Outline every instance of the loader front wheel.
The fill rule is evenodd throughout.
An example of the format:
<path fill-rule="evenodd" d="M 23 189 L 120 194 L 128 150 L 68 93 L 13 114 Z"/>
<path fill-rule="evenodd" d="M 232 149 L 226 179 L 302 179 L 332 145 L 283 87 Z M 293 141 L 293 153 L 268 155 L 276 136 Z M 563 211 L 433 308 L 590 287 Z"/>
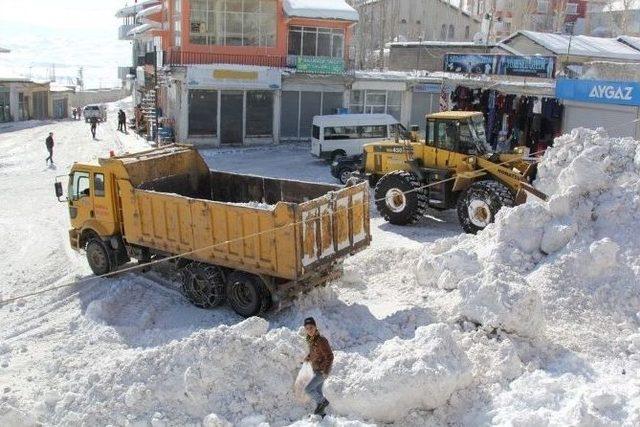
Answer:
<path fill-rule="evenodd" d="M 480 181 L 472 184 L 460 197 L 457 204 L 457 210 L 459 221 L 463 229 L 466 233 L 475 234 L 482 230 L 495 221 L 496 215 L 501 208 L 505 206 L 511 207 L 515 205 L 513 193 L 502 183 L 495 181 Z"/>
<path fill-rule="evenodd" d="M 85 248 L 87 259 L 90 267 L 96 276 L 102 276 L 111 272 L 114 267 L 114 255 L 107 245 L 98 238 L 93 237 L 89 240 Z"/>
<path fill-rule="evenodd" d="M 213 308 L 223 303 L 225 299 L 225 285 L 224 276 L 221 270 L 216 266 L 194 262 L 187 265 L 181 270 L 182 276 L 182 291 L 189 301 L 195 305 L 202 308 Z"/>
<path fill-rule="evenodd" d="M 268 309 L 271 304 L 271 294 L 260 277 L 252 274 L 236 271 L 229 275 L 226 288 L 228 302 L 235 312 L 241 316 L 247 318 L 253 316 L 258 316 L 264 313 Z"/>
<path fill-rule="evenodd" d="M 394 171 L 383 176 L 377 183 L 375 189 L 375 201 L 378 212 L 389 222 L 396 225 L 405 225 L 414 223 L 424 216 L 428 203 L 428 199 L 426 191 L 421 185 L 418 179 L 414 174 L 404 171 Z"/>

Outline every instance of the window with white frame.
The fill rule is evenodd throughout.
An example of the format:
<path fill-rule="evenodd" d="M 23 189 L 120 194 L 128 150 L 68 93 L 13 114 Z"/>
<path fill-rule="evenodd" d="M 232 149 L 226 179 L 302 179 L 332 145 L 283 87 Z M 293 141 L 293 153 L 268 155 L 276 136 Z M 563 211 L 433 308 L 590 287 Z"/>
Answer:
<path fill-rule="evenodd" d="M 383 113 L 390 114 L 400 121 L 402 98 L 402 91 L 371 90 L 351 90 L 350 109 L 352 113 L 363 113 L 370 114 Z"/>
<path fill-rule="evenodd" d="M 293 26 L 289 28 L 289 38 L 288 55 L 320 56 L 340 58 L 344 56 L 344 31 L 340 29 L 321 28 L 311 27 L 301 27 Z"/>
<path fill-rule="evenodd" d="M 547 0 L 538 0 L 537 3 L 537 12 L 541 14 L 545 14 L 548 13 L 549 5 L 549 1 Z"/>
<path fill-rule="evenodd" d="M 257 46 L 268 47 L 275 46 L 277 19 L 277 0 L 191 0 L 190 30 L 190 43 L 208 45 Z"/>
<path fill-rule="evenodd" d="M 569 15 L 577 15 L 578 11 L 578 4 L 576 3 L 567 3 L 566 8 L 566 14 Z"/>

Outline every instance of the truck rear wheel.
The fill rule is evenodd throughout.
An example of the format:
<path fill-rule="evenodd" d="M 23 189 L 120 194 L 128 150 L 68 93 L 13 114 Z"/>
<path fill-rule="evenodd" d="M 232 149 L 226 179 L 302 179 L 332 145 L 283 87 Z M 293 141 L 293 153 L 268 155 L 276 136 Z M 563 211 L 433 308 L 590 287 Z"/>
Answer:
<path fill-rule="evenodd" d="M 96 237 L 89 239 L 85 248 L 87 259 L 90 267 L 96 276 L 100 276 L 110 273 L 115 266 L 114 258 L 115 254 L 107 246 L 102 240 Z"/>
<path fill-rule="evenodd" d="M 393 224 L 402 225 L 413 224 L 423 217 L 428 205 L 428 199 L 426 190 L 422 188 L 418 179 L 414 174 L 404 171 L 393 171 L 383 176 L 376 184 L 375 191 L 376 206 L 379 213 L 388 221 Z"/>
<path fill-rule="evenodd" d="M 202 308 L 213 308 L 223 303 L 225 299 L 225 286 L 224 277 L 221 270 L 216 266 L 193 262 L 185 266 L 182 270 L 182 293 L 195 305 Z"/>
<path fill-rule="evenodd" d="M 495 181 L 480 181 L 472 184 L 461 196 L 458 200 L 457 207 L 458 218 L 463 230 L 467 233 L 475 234 L 483 229 L 491 223 L 495 222 L 495 217 L 499 210 L 504 206 L 514 206 L 514 197 L 511 191 L 502 183 Z"/>
<path fill-rule="evenodd" d="M 228 302 L 235 312 L 241 316 L 245 317 L 258 316 L 264 313 L 268 309 L 271 304 L 271 295 L 261 278 L 255 275 L 243 272 L 236 271 L 229 275 L 226 288 Z"/>

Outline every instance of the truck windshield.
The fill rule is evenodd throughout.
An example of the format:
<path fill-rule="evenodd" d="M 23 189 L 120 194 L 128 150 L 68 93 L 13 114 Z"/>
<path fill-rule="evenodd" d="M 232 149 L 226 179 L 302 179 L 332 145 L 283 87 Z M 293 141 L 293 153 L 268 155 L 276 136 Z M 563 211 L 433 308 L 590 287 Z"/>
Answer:
<path fill-rule="evenodd" d="M 479 154 L 484 154 L 492 152 L 492 148 L 487 142 L 484 124 L 484 117 L 480 115 L 471 117 L 469 124 L 472 137 Z"/>

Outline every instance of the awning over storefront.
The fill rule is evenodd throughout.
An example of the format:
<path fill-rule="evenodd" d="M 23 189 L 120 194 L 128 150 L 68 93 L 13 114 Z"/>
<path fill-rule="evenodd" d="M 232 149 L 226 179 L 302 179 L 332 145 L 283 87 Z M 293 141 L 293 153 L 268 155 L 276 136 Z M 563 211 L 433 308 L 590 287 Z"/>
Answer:
<path fill-rule="evenodd" d="M 526 78 L 511 76 L 468 76 L 459 74 L 442 72 L 440 73 L 433 73 L 429 76 L 435 77 L 436 76 L 443 79 L 443 83 L 449 86 L 461 86 L 473 89 L 481 89 L 485 90 L 490 89 L 498 91 L 506 94 L 536 96 L 555 98 L 555 81 L 551 79 L 533 78 Z"/>
<path fill-rule="evenodd" d="M 343 0 L 284 0 L 283 4 L 284 12 L 288 17 L 292 17 L 316 19 L 333 19 L 357 22 L 359 18 L 358 12 Z"/>
<path fill-rule="evenodd" d="M 144 9 L 137 13 L 136 18 L 139 19 L 143 18 L 147 18 L 162 11 L 162 6 L 163 5 L 160 4 Z"/>

